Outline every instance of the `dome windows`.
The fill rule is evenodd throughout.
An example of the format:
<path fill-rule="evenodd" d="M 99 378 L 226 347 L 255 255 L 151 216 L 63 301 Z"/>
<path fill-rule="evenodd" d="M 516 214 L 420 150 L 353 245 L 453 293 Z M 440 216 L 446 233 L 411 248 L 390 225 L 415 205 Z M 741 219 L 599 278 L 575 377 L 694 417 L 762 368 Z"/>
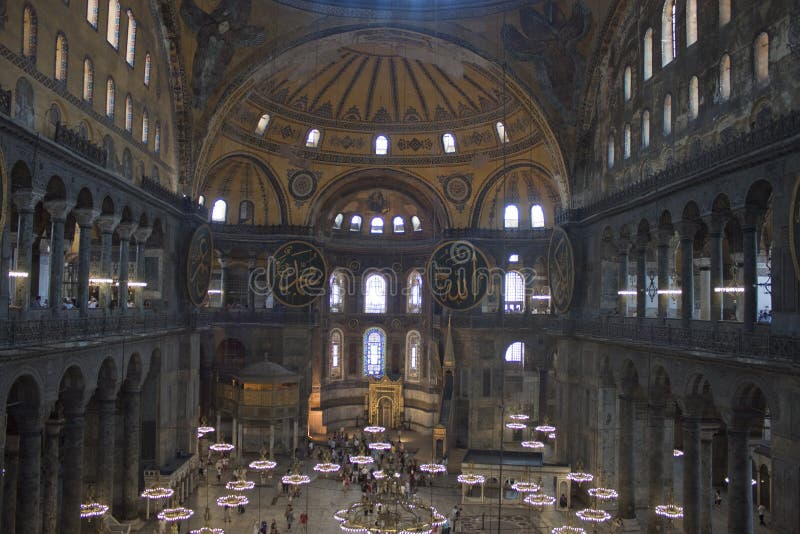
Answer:
<path fill-rule="evenodd" d="M 375 138 L 375 155 L 387 155 L 389 150 L 389 142 L 388 138 L 384 135 L 380 135 Z"/>
<path fill-rule="evenodd" d="M 509 142 L 509 137 L 504 124 L 502 121 L 498 121 L 495 126 L 498 137 L 501 143 L 505 144 Z"/>
<path fill-rule="evenodd" d="M 340 230 L 342 227 L 344 216 L 342 213 L 338 213 L 334 218 L 333 227 L 334 230 Z"/>
<path fill-rule="evenodd" d="M 260 136 L 264 135 L 269 124 L 271 118 L 269 114 L 265 113 L 260 118 L 255 129 L 255 134 Z M 308 139 L 307 142 L 308 144 Z"/>
<path fill-rule="evenodd" d="M 380 217 L 373 217 L 370 222 L 370 234 L 383 234 L 384 230 L 384 220 Z"/>
<path fill-rule="evenodd" d="M 227 209 L 227 204 L 224 199 L 219 199 L 214 202 L 212 210 L 211 217 L 212 222 L 220 222 L 224 223 L 226 221 Z"/>
<path fill-rule="evenodd" d="M 350 221 L 350 231 L 353 232 L 360 232 L 361 230 L 362 220 L 361 216 L 356 214 L 357 215 L 353 215 Z"/>
<path fill-rule="evenodd" d="M 411 217 L 412 227 L 412 228 L 414 232 L 418 232 L 422 231 L 422 227 L 421 222 L 418 216 L 415 215 Z"/>
<path fill-rule="evenodd" d="M 308 148 L 318 148 L 321 138 L 321 132 L 316 128 L 309 130 L 307 136 L 305 146 Z"/>
<path fill-rule="evenodd" d="M 386 219 L 379 215 L 368 218 L 369 224 L 367 228 L 369 234 L 376 235 L 391 234 L 402 235 L 407 233 L 406 220 L 402 215 L 397 215 Z M 349 216 L 349 224 L 346 229 L 351 233 L 361 233 L 364 222 L 364 217 L 360 214 L 356 213 Z M 331 227 L 332 231 L 340 231 L 344 229 L 344 224 L 346 217 L 344 213 L 338 212 L 334 218 Z M 415 215 L 410 217 L 411 232 L 422 232 L 422 224 L 420 218 Z M 389 222 L 391 220 L 391 226 L 388 226 Z"/>
<path fill-rule="evenodd" d="M 516 205 L 510 204 L 505 207 L 504 214 L 504 228 L 509 229 L 515 229 L 519 227 L 519 211 Z"/>
<path fill-rule="evenodd" d="M 404 233 L 405 231 L 404 219 L 399 216 L 397 216 L 393 218 L 393 232 L 396 233 Z"/>
<path fill-rule="evenodd" d="M 541 205 L 535 203 L 531 208 L 531 228 L 545 228 L 545 218 L 544 211 Z"/>
<path fill-rule="evenodd" d="M 445 153 L 450 154 L 456 152 L 456 147 L 455 136 L 451 133 L 445 133 L 442 137 L 443 148 Z"/>

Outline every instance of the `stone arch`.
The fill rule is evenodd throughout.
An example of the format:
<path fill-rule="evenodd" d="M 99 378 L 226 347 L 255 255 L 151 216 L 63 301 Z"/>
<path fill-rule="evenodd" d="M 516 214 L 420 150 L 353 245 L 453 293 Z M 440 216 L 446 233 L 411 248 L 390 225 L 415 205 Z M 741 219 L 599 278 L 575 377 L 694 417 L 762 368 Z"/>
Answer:
<path fill-rule="evenodd" d="M 759 179 L 749 186 L 745 199 L 745 205 L 748 209 L 765 210 L 769 208 L 773 189 L 772 184 L 764 179 Z"/>
<path fill-rule="evenodd" d="M 13 380 L 6 396 L 6 413 L 8 414 L 7 429 L 8 433 L 17 433 L 24 427 L 38 423 L 40 418 L 40 412 L 43 401 L 43 388 L 40 379 L 32 374 L 22 372 Z"/>
<path fill-rule="evenodd" d="M 103 199 L 101 206 L 101 211 L 102 215 L 115 215 L 115 207 L 113 199 L 110 196 L 106 195 Z"/>
<path fill-rule="evenodd" d="M 75 208 L 78 209 L 93 209 L 93 197 L 91 192 L 88 188 L 84 187 L 79 191 L 77 196 Z"/>
<path fill-rule="evenodd" d="M 58 401 L 66 412 L 71 412 L 82 413 L 85 400 L 85 392 L 86 386 L 84 374 L 80 367 L 76 363 L 66 368 L 60 381 L 59 390 L 59 399 Z"/>
<path fill-rule="evenodd" d="M 105 399 L 115 398 L 117 392 L 119 379 L 119 373 L 116 362 L 113 357 L 109 356 L 102 361 L 98 373 L 96 394 Z"/>
<path fill-rule="evenodd" d="M 44 201 L 65 200 L 67 196 L 67 192 L 66 187 L 62 179 L 59 176 L 55 175 L 50 178 L 47 184 L 44 197 Z"/>
<path fill-rule="evenodd" d="M 143 368 L 142 359 L 138 352 L 133 352 L 128 358 L 125 375 L 124 384 L 127 389 L 137 391 L 142 383 L 142 372 Z"/>

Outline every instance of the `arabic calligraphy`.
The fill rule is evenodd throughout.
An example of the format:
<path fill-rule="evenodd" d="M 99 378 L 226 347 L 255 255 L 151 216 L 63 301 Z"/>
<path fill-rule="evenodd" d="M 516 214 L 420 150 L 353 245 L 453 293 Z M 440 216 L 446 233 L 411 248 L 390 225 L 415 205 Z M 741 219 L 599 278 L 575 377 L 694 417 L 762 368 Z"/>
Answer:
<path fill-rule="evenodd" d="M 569 309 L 573 295 L 575 282 L 574 254 L 571 242 L 566 232 L 560 227 L 555 227 L 549 246 L 548 255 L 548 278 L 550 285 L 551 301 L 556 312 L 565 313 Z"/>
<path fill-rule="evenodd" d="M 455 310 L 467 310 L 479 304 L 488 292 L 490 272 L 487 260 L 480 250 L 467 241 L 451 241 L 440 245 L 431 255 L 427 268 L 427 274 L 430 281 L 429 287 L 433 298 L 444 307 Z"/>
<path fill-rule="evenodd" d="M 321 251 L 309 243 L 301 241 L 291 241 L 283 245 L 269 258 L 267 272 L 268 284 L 277 300 L 290 307 L 302 307 L 310 305 L 317 298 L 325 293 L 327 274 L 327 268 Z"/>
<path fill-rule="evenodd" d="M 213 261 L 213 244 L 211 231 L 207 224 L 197 228 L 192 237 L 187 254 L 187 289 L 191 302 L 196 306 L 201 306 L 207 297 L 210 284 Z"/>

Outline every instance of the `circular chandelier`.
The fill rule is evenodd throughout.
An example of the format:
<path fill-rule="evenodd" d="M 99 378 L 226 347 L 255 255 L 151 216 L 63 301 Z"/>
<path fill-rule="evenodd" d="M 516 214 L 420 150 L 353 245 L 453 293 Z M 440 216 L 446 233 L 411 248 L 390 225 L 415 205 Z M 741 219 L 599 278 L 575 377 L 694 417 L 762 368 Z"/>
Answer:
<path fill-rule="evenodd" d="M 175 522 L 185 520 L 190 518 L 194 513 L 194 511 L 190 509 L 182 507 L 175 508 L 171 508 L 165 509 L 158 513 L 157 518 L 168 522 Z"/>
<path fill-rule="evenodd" d="M 511 487 L 518 492 L 523 493 L 535 493 L 541 490 L 541 486 L 533 482 L 517 481 Z"/>
<path fill-rule="evenodd" d="M 672 504 L 666 505 L 659 505 L 655 507 L 655 512 L 656 514 L 667 518 L 671 520 L 678 519 L 682 518 L 684 515 L 683 511 L 683 507 Z"/>
<path fill-rule="evenodd" d="M 85 504 L 80 504 L 80 517 L 85 519 L 86 518 L 92 518 L 101 516 L 105 514 L 108 510 L 109 506 L 95 502 Z"/>
<path fill-rule="evenodd" d="M 551 533 L 553 534 L 587 534 L 584 528 L 566 525 L 562 525 L 564 526 L 552 528 Z"/>
<path fill-rule="evenodd" d="M 439 474 L 443 473 L 447 471 L 447 467 L 444 464 L 430 463 L 428 464 L 423 464 L 419 466 L 420 471 L 426 472 L 430 474 Z"/>
<path fill-rule="evenodd" d="M 526 425 L 523 423 L 515 422 L 505 423 L 506 428 L 508 428 L 514 430 L 520 430 L 526 428 Z"/>
<path fill-rule="evenodd" d="M 386 442 L 374 442 L 368 444 L 368 447 L 373 450 L 379 450 L 381 451 L 391 449 L 391 444 Z"/>
<path fill-rule="evenodd" d="M 548 424 L 542 424 L 544 425 L 539 425 L 535 427 L 536 432 L 549 433 L 547 434 L 556 432 L 556 427 L 553 426 Z"/>
<path fill-rule="evenodd" d="M 485 478 L 483 475 L 473 474 L 461 474 L 457 476 L 457 481 L 462 484 L 471 485 L 483 484 L 485 482 Z"/>
<path fill-rule="evenodd" d="M 517 413 L 519 414 L 513 414 L 509 415 L 509 419 L 516 421 L 525 421 L 529 420 L 529 416 L 525 414 Z"/>
<path fill-rule="evenodd" d="M 215 428 L 210 426 L 199 426 L 197 429 L 197 437 L 200 438 L 204 437 L 207 434 L 211 433 L 215 431 Z"/>
<path fill-rule="evenodd" d="M 274 469 L 277 465 L 277 463 L 273 461 L 269 460 L 262 459 L 254 461 L 249 464 L 249 468 L 256 470 L 262 471 Z"/>
<path fill-rule="evenodd" d="M 588 494 L 593 497 L 600 500 L 612 500 L 618 498 L 618 493 L 616 490 L 609 488 L 599 487 L 597 488 L 592 488 L 588 490 Z"/>
<path fill-rule="evenodd" d="M 219 497 L 216 501 L 218 506 L 223 507 L 233 507 L 244 506 L 249 503 L 249 499 L 243 495 L 232 494 L 225 496 Z"/>
<path fill-rule="evenodd" d="M 370 464 L 374 462 L 374 460 L 371 456 L 361 455 L 355 455 L 349 457 L 350 463 L 362 465 L 365 464 Z"/>
<path fill-rule="evenodd" d="M 548 439 L 552 440 L 556 439 L 556 433 L 554 432 L 552 432 L 548 434 Z"/>
<path fill-rule="evenodd" d="M 375 479 L 380 480 L 386 478 L 386 473 L 382 470 L 377 470 L 372 472 L 372 474 Z"/>
<path fill-rule="evenodd" d="M 570 472 L 566 475 L 568 479 L 579 484 L 590 482 L 595 478 L 592 474 L 580 471 L 576 471 L 574 472 Z"/>
<path fill-rule="evenodd" d="M 380 426 L 376 425 L 372 425 L 364 428 L 364 431 L 370 433 L 374 434 L 381 433 L 385 431 L 385 427 Z"/>
<path fill-rule="evenodd" d="M 314 467 L 313 466 L 314 471 L 325 473 L 331 473 L 338 472 L 342 467 L 338 464 L 329 462 L 317 463 Z"/>
<path fill-rule="evenodd" d="M 673 452 L 673 457 L 680 457 L 684 455 L 684 453 L 682 450 L 678 449 L 674 449 Z"/>
<path fill-rule="evenodd" d="M 146 499 L 153 500 L 166 499 L 172 497 L 174 493 L 173 489 L 165 487 L 153 487 L 145 490 L 141 493 L 141 497 Z"/>
<path fill-rule="evenodd" d="M 396 494 L 386 496 L 380 496 L 377 501 L 380 511 L 373 514 L 365 514 L 364 504 L 360 502 L 354 503 L 348 508 L 337 511 L 333 516 L 342 531 L 349 533 L 365 533 L 430 534 L 434 529 L 446 524 L 447 518 L 432 506 L 418 501 L 406 501 Z"/>
<path fill-rule="evenodd" d="M 255 482 L 241 479 L 227 482 L 226 489 L 236 491 L 245 491 L 253 489 L 255 486 Z"/>
<path fill-rule="evenodd" d="M 524 502 L 532 506 L 537 507 L 544 507 L 553 505 L 556 501 L 555 497 L 545 494 L 536 493 L 528 495 L 524 498 Z"/>
<path fill-rule="evenodd" d="M 612 517 L 609 513 L 603 510 L 587 508 L 576 512 L 576 516 L 585 521 L 592 522 L 600 523 L 608 520 Z"/>
<path fill-rule="evenodd" d="M 540 441 L 533 440 L 531 441 L 525 441 L 521 442 L 522 447 L 527 448 L 537 449 L 541 449 L 545 447 L 544 443 Z"/>
<path fill-rule="evenodd" d="M 209 449 L 215 452 L 220 452 L 225 453 L 233 451 L 235 447 L 231 444 L 223 442 L 218 442 L 220 443 L 215 443 L 209 446 Z"/>
<path fill-rule="evenodd" d="M 296 473 L 292 474 L 283 476 L 281 480 L 283 484 L 296 485 L 302 485 L 307 484 L 311 482 L 310 476 Z"/>
<path fill-rule="evenodd" d="M 204 526 L 199 529 L 191 530 L 189 534 L 224 534 L 224 530 L 220 528 L 215 528 Z"/>

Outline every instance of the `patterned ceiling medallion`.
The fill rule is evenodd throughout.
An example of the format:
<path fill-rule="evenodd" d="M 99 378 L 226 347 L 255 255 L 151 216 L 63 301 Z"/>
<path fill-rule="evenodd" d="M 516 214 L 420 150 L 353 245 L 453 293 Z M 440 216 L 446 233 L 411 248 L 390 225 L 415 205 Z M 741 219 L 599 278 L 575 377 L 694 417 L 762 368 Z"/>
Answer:
<path fill-rule="evenodd" d="M 466 201 L 471 197 L 471 183 L 473 178 L 473 174 L 455 174 L 447 176 L 439 176 L 438 178 L 442 186 L 446 198 L 455 205 L 459 211 L 463 211 Z"/>
<path fill-rule="evenodd" d="M 289 190 L 294 199 L 298 201 L 303 201 L 308 199 L 315 193 L 318 179 L 317 173 L 310 172 L 305 170 L 289 169 Z"/>

